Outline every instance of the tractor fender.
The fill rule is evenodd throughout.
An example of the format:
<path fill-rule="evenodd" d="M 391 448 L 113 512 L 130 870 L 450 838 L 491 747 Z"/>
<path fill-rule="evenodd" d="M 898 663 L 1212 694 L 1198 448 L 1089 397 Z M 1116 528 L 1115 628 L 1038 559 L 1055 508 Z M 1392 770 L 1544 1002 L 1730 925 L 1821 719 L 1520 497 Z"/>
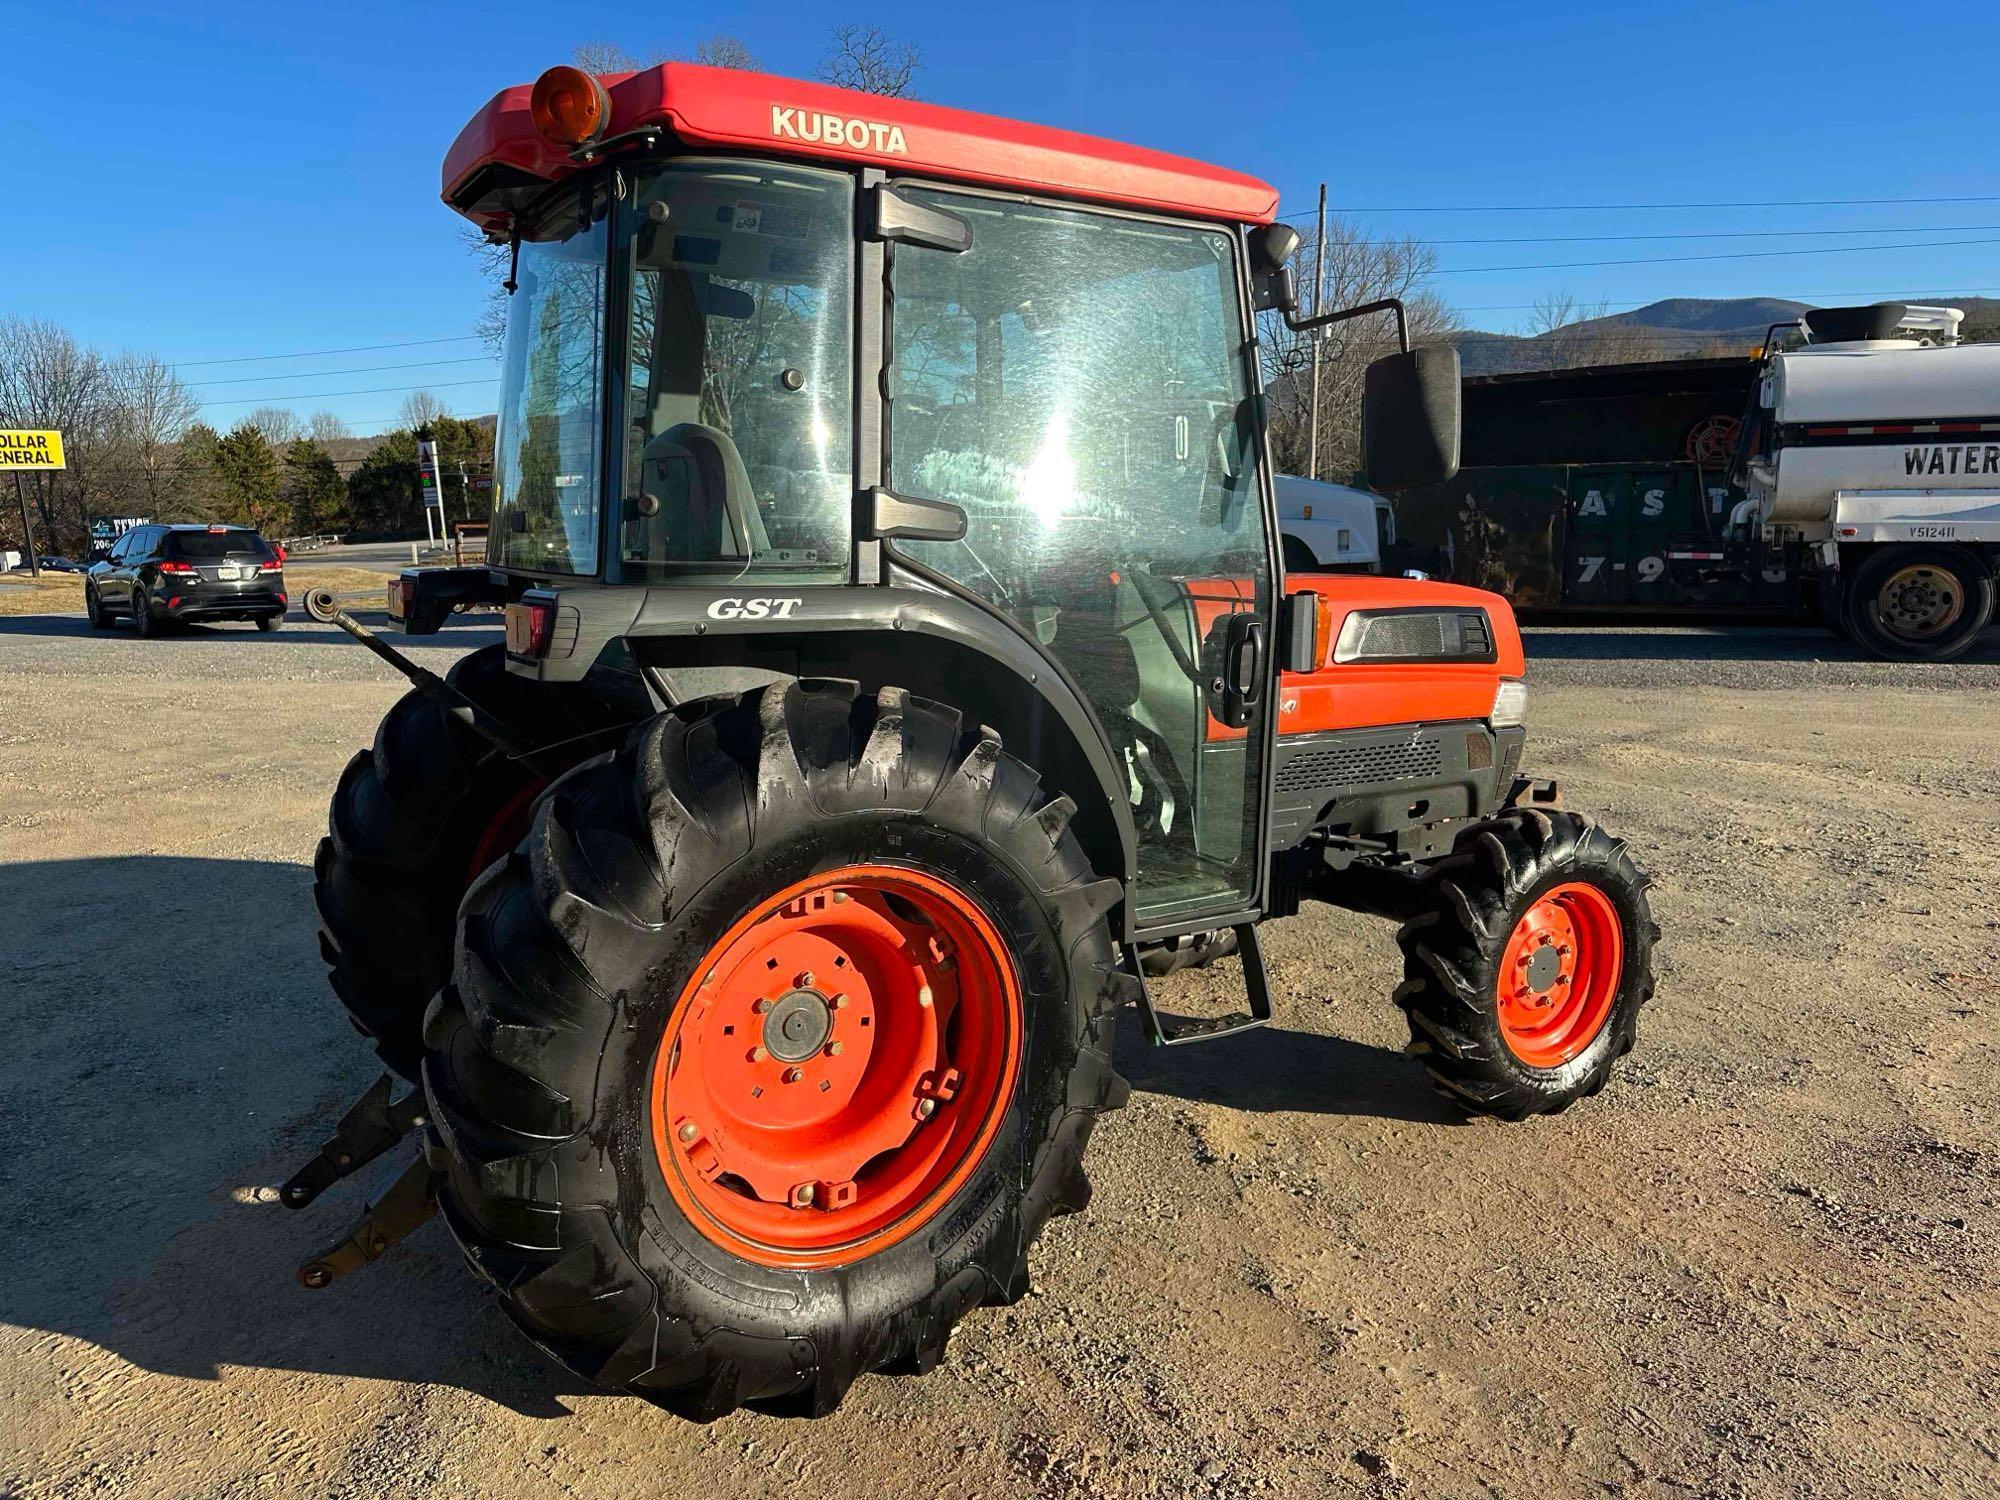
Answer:
<path fill-rule="evenodd" d="M 1046 650 L 982 604 L 927 587 L 772 587 L 722 589 L 690 585 L 647 591 L 643 604 L 615 629 L 657 696 L 665 702 L 746 688 L 778 676 L 854 679 L 868 692 L 889 685 L 948 704 L 972 722 L 992 726 L 1008 751 L 1037 771 L 1054 793 L 1068 795 L 1078 806 L 1072 825 L 1097 871 L 1132 883 L 1137 843 L 1130 807 L 1129 781 L 1096 715 L 1072 678 Z M 587 590 L 564 593 L 563 603 L 588 600 Z"/>

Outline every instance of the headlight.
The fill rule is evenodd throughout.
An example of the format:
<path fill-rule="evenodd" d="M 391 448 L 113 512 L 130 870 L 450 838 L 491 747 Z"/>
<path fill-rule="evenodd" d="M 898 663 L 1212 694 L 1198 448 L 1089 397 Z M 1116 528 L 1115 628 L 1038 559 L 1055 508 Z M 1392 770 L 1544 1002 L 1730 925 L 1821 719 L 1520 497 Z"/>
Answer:
<path fill-rule="evenodd" d="M 1527 704 L 1527 685 L 1522 679 L 1502 679 L 1497 686 L 1489 718 L 1495 728 L 1525 725 Z"/>

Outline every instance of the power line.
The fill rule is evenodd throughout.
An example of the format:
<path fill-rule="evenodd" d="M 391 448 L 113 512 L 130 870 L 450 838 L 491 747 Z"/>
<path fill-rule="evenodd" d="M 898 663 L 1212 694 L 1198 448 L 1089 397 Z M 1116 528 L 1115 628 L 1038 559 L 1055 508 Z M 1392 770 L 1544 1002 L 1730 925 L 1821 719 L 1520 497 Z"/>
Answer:
<path fill-rule="evenodd" d="M 437 367 L 445 365 L 481 362 L 492 363 L 494 356 L 481 355 L 367 367 L 350 367 L 342 369 L 288 374 L 266 373 L 251 377 L 239 377 L 187 383 L 193 388 L 281 379 L 312 379 L 350 374 Z"/>
<path fill-rule="evenodd" d="M 1424 238 L 1419 242 L 1425 246 L 1458 246 L 1559 243 L 1595 243 L 1762 238 L 1826 237 L 1899 233 L 1983 233 L 2000 231 L 2000 224 L 1925 227 L 1893 226 L 1869 228 L 1809 229 L 1749 231 L 1668 232 L 1647 234 L 1526 236 L 1447 239 Z M 1351 241 L 1345 243 L 1390 246 L 1405 244 L 1403 239 L 1385 238 Z"/>
<path fill-rule="evenodd" d="M 1798 293 L 1788 298 L 1768 298 L 1761 294 L 1749 294 L 1739 297 L 1709 297 L 1681 300 L 1788 300 L 1801 301 L 1811 298 L 1846 297 L 1879 297 L 1879 287 Z M 1979 296 L 1991 292 L 2000 292 L 2000 285 L 1982 288 L 1962 288 L 1950 291 L 1922 293 L 1923 299 Z M 1460 305 L 1455 310 L 1463 312 L 1534 310 L 1541 304 Z M 1615 316 L 1647 304 L 1641 303 L 1629 308 L 1624 308 L 1605 316 Z M 1628 295 L 1605 300 L 1628 301 L 1633 299 Z M 1678 299 L 1655 297 L 1653 301 Z M 1896 300 L 1919 300 L 1914 297 Z"/>
<path fill-rule="evenodd" d="M 169 368 L 189 368 L 227 363 L 264 362 L 278 360 L 424 346 L 477 340 L 484 336 L 476 334 L 432 339 L 289 353 L 228 357 L 176 363 Z"/>
<path fill-rule="evenodd" d="M 267 395 L 204 402 L 204 406 L 213 406 L 267 402 L 275 400 L 288 401 L 314 400 L 358 394 L 375 394 L 452 388 L 461 386 L 493 384 L 499 380 L 498 375 L 475 379 L 451 382 L 422 383 L 406 387 L 371 388 L 343 391 L 308 393 L 286 393 L 275 397 Z"/>
<path fill-rule="evenodd" d="M 1470 274 L 1612 266 L 1665 264 L 1710 261 L 1876 252 L 1916 248 L 1928 249 L 2000 244 L 2000 239 L 1966 240 L 1899 243 L 1895 244 L 1747 252 L 1723 252 L 1697 255 L 1491 266 L 1440 268 L 1433 275 Z"/>
<path fill-rule="evenodd" d="M 2000 202 L 2000 194 L 1950 197 L 1869 198 L 1802 200 L 1771 200 L 1602 204 L 1498 204 L 1494 205 L 1338 207 L 1330 211 L 1342 213 L 1447 213 L 1462 214 L 1551 212 L 1603 212 L 1820 207 L 1895 206 Z M 1311 215 L 1290 215 L 1295 219 Z"/>

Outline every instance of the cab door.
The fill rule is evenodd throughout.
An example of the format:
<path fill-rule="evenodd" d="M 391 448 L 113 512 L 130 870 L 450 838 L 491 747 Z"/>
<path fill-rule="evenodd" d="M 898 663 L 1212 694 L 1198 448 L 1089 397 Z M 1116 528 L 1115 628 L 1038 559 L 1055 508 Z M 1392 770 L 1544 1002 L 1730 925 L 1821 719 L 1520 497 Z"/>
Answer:
<path fill-rule="evenodd" d="M 942 574 L 1010 618 L 1061 666 L 1094 710 L 1127 781 L 1139 846 L 1129 905 L 1136 933 L 1184 931 L 1242 916 L 1261 900 L 1264 779 L 1269 759 L 1272 595 L 1271 508 L 1252 393 L 1254 356 L 1240 236 L 1206 226 L 916 184 L 893 184 L 903 198 L 963 220 L 970 242 L 955 251 L 898 243 L 887 267 L 893 318 L 885 382 L 889 415 L 887 488 L 896 495 L 957 508 L 967 519 L 962 540 L 896 542 L 895 552 Z"/>

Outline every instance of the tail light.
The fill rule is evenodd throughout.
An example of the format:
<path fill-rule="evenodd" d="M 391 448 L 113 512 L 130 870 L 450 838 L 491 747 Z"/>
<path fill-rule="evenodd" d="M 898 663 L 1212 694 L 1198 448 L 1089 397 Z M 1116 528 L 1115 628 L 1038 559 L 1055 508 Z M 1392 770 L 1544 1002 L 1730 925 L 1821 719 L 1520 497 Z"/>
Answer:
<path fill-rule="evenodd" d="M 521 660 L 538 661 L 547 656 L 552 641 L 556 610 L 555 599 L 546 597 L 528 597 L 506 605 L 505 616 L 506 649 L 509 655 Z"/>
<path fill-rule="evenodd" d="M 276 560 L 279 565 L 283 564 L 287 557 L 286 549 L 280 544 L 272 544 Z"/>
<path fill-rule="evenodd" d="M 283 559 L 282 553 L 277 561 L 260 565 L 257 571 L 259 575 L 266 575 L 281 574 L 283 570 Z"/>
<path fill-rule="evenodd" d="M 168 560 L 158 563 L 159 570 L 162 574 L 190 578 L 198 576 L 199 570 L 194 566 L 184 562 Z"/>

